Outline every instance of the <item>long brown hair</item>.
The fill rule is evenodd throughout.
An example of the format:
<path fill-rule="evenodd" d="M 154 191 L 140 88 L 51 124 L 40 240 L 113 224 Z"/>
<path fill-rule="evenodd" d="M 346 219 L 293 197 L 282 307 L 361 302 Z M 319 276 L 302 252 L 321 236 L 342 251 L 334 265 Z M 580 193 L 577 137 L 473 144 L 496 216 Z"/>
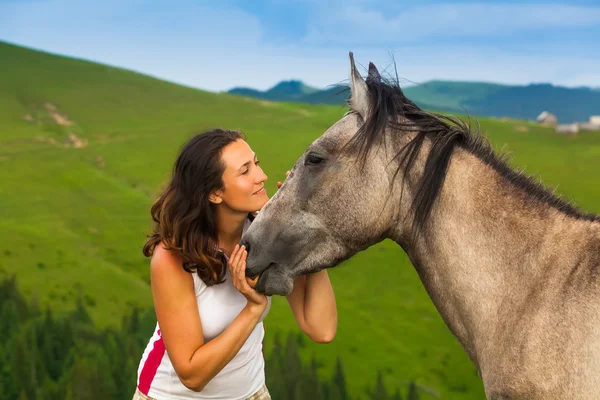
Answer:
<path fill-rule="evenodd" d="M 217 129 L 195 135 L 184 145 L 175 163 L 171 179 L 166 188 L 152 206 L 151 213 L 154 224 L 153 231 L 143 248 L 143 252 L 146 257 L 151 257 L 156 246 L 162 242 L 165 248 L 183 260 L 183 268 L 190 273 L 196 272 L 208 287 L 225 281 L 226 265 L 223 253 L 219 252 L 215 205 L 209 201 L 209 196 L 212 192 L 223 188 L 222 176 L 225 169 L 221 156 L 223 148 L 236 140 L 245 138 L 241 132 Z"/>

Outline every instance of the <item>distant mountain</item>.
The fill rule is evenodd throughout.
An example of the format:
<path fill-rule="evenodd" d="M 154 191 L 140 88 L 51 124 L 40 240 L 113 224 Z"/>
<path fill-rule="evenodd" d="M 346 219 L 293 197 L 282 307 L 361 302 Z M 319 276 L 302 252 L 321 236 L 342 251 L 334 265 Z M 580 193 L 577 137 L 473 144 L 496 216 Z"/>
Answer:
<path fill-rule="evenodd" d="M 532 84 L 527 86 L 511 86 L 491 94 L 477 102 L 469 102 L 465 104 L 467 109 L 471 108 L 473 114 L 483 115 L 509 116 L 514 118 L 533 119 L 543 110 L 551 111 L 558 117 L 559 123 L 567 123 L 588 120 L 590 115 L 600 115 L 600 92 L 587 88 L 571 88 L 559 87 L 548 84 Z"/>
<path fill-rule="evenodd" d="M 334 86 L 323 90 L 311 87 L 298 80 L 287 80 L 279 83 L 266 91 L 260 91 L 255 89 L 244 87 L 237 87 L 228 91 L 228 93 L 243 96 L 273 101 L 289 101 L 316 104 L 343 104 L 347 98 L 347 94 L 336 96 L 340 92 L 345 90 L 346 86 Z"/>
<path fill-rule="evenodd" d="M 242 96 L 256 98 L 263 98 L 265 93 L 254 89 L 242 87 L 238 87 L 240 88 L 235 88 L 229 91 L 229 93 L 230 93 Z"/>
<path fill-rule="evenodd" d="M 347 86 L 336 85 L 323 90 L 322 90 L 309 94 L 305 95 L 301 98 L 303 102 L 314 104 L 331 104 L 335 105 L 342 104 L 347 100 L 349 93 Z"/>
<path fill-rule="evenodd" d="M 596 88 L 579 87 L 575 88 L 560 87 L 549 84 L 533 84 L 522 86 L 475 82 L 443 81 L 436 80 L 404 88 L 405 94 L 422 108 L 451 113 L 468 113 L 472 115 L 516 118 L 533 120 L 543 111 L 549 111 L 557 115 L 560 124 L 580 121 L 587 121 L 590 115 L 600 115 L 600 91 Z M 292 101 L 316 104 L 343 104 L 347 99 L 349 93 L 344 86 L 335 86 L 322 90 L 316 89 L 306 85 L 300 81 L 284 81 L 264 92 L 247 88 L 234 88 L 228 93 L 274 101 Z"/>
<path fill-rule="evenodd" d="M 233 94 L 273 101 L 296 101 L 305 102 L 301 100 L 305 96 L 320 92 L 322 90 L 305 85 L 303 82 L 296 80 L 289 80 L 287 81 L 283 81 L 266 91 L 259 91 L 254 89 L 241 87 L 232 89 L 228 92 Z"/>

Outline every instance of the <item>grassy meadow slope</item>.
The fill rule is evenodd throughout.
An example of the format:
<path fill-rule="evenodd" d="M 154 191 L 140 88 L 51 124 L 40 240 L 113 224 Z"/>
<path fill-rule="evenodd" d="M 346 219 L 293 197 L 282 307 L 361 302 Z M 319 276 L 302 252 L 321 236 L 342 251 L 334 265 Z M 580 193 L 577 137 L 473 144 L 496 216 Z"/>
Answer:
<path fill-rule="evenodd" d="M 116 68 L 47 54 L 0 42 L 0 249 L 0 275 L 15 273 L 23 290 L 42 304 L 58 309 L 71 308 L 78 293 L 83 296 L 97 325 L 114 325 L 131 305 L 151 306 L 147 261 L 140 252 L 150 226 L 149 209 L 155 196 L 168 177 L 176 153 L 185 140 L 197 132 L 216 127 L 243 129 L 270 179 L 266 186 L 271 195 L 277 182 L 311 142 L 345 113 L 342 107 L 267 102 L 188 88 Z M 406 256 L 395 244 L 387 241 L 361 253 L 331 273 L 339 308 L 338 338 L 328 346 L 306 343 L 303 355 L 308 357 L 314 352 L 324 363 L 324 373 L 329 373 L 338 355 L 343 359 L 348 381 L 355 394 L 361 392 L 367 382 L 373 382 L 380 367 L 390 388 L 416 379 L 424 393 L 436 393 L 445 399 L 482 399 L 481 384 L 474 368 L 437 313 Z M 560 185 L 558 191 L 590 211 L 600 212 L 600 187 L 596 173 L 600 168 L 600 135 L 586 134 L 577 137 L 557 136 L 549 129 L 517 121 L 479 120 L 494 146 L 514 153 L 514 164 L 540 176 L 547 185 Z M 266 323 L 266 353 L 272 347 L 274 331 L 297 330 L 285 300 L 277 297 Z"/>

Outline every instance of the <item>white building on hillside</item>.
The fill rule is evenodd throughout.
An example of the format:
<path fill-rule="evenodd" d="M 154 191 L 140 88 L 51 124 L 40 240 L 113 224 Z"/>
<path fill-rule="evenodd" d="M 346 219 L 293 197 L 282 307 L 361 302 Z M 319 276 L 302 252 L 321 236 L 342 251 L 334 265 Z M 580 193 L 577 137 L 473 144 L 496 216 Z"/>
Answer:
<path fill-rule="evenodd" d="M 579 124 L 575 123 L 571 124 L 565 124 L 557 125 L 556 128 L 556 133 L 568 134 L 573 135 L 577 134 L 579 131 Z"/>
<path fill-rule="evenodd" d="M 591 116 L 588 122 L 585 122 L 580 124 L 580 129 L 582 130 L 595 131 L 600 131 L 600 116 Z"/>
<path fill-rule="evenodd" d="M 540 124 L 549 125 L 556 125 L 558 121 L 556 115 L 552 114 L 553 113 L 547 111 L 543 111 L 537 118 L 537 120 Z"/>

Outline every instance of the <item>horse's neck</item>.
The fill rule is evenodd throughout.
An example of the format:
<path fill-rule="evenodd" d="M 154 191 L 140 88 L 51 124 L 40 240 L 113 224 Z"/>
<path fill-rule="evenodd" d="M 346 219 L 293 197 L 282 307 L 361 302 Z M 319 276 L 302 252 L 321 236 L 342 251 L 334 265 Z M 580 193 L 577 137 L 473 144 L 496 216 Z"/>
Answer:
<path fill-rule="evenodd" d="M 571 219 L 514 187 L 500 174 L 466 151 L 458 150 L 454 155 L 442 190 L 424 232 L 416 242 L 408 244 L 399 242 L 407 251 L 433 301 L 444 319 L 476 364 L 483 350 L 501 322 L 499 316 L 509 314 L 527 301 L 527 296 L 541 283 L 540 277 L 549 275 L 552 269 L 561 266 L 546 262 L 564 251 L 559 243 L 569 246 L 568 240 L 556 241 L 567 227 L 572 235 L 575 226 Z"/>

